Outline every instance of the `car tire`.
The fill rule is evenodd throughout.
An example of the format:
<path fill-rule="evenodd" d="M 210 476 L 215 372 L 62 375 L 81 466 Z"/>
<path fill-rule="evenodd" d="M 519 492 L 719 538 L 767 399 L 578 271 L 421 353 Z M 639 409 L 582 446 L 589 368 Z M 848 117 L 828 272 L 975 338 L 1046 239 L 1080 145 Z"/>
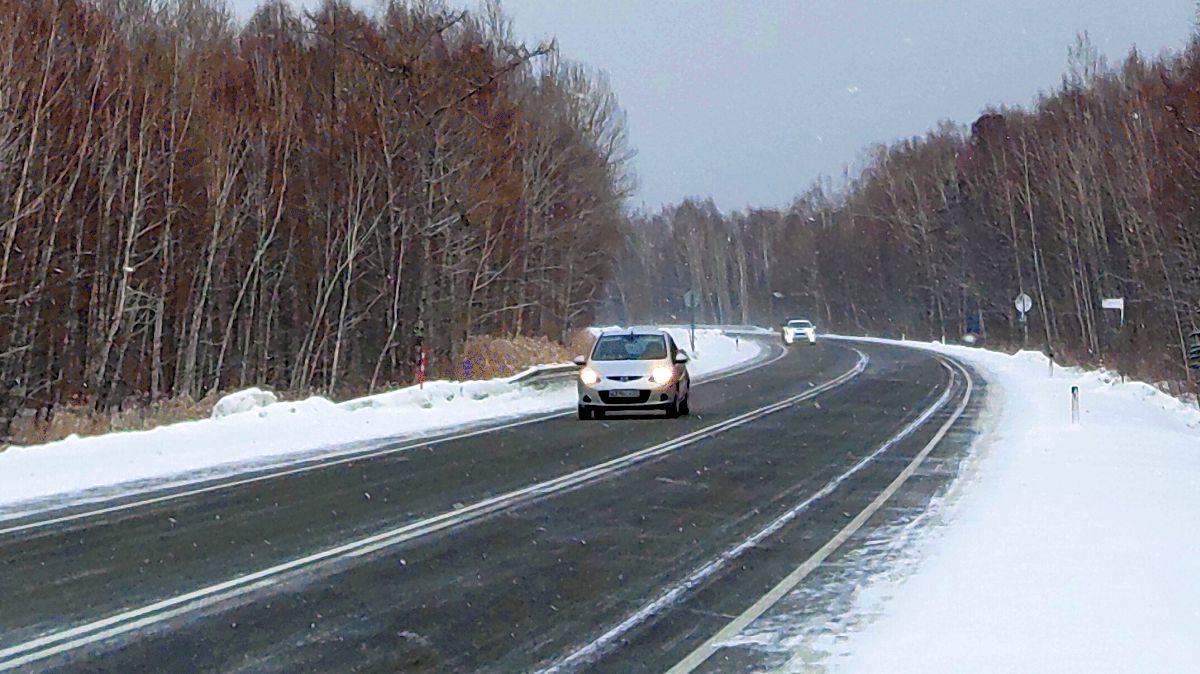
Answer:
<path fill-rule="evenodd" d="M 683 397 L 682 401 L 678 405 L 678 411 L 679 415 L 684 416 L 690 416 L 690 393 Z"/>
<path fill-rule="evenodd" d="M 578 405 L 578 420 L 591 420 L 593 417 L 593 410 L 582 405 Z"/>
<path fill-rule="evenodd" d="M 665 411 L 667 419 L 674 419 L 680 417 L 680 400 L 675 397 Z"/>

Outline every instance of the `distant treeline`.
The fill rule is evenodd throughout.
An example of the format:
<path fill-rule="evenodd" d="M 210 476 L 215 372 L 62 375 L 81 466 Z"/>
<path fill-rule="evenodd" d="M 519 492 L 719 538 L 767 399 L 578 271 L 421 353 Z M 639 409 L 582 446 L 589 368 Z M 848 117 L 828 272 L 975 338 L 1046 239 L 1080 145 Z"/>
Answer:
<path fill-rule="evenodd" d="M 957 340 L 967 333 L 978 333 L 993 345 L 1047 348 L 1063 359 L 1116 366 L 1126 372 L 1179 383 L 1194 380 L 1184 361 L 1187 336 L 1200 327 L 1200 40 L 1181 53 L 1149 61 L 1134 52 L 1117 68 L 1108 67 L 1082 37 L 1071 53 L 1070 70 L 1059 89 L 1041 99 L 1033 109 L 999 109 L 983 115 L 967 131 L 946 123 L 925 137 L 871 150 L 862 174 L 837 191 L 819 183 L 784 210 L 756 210 L 724 216 L 709 202 L 686 201 L 659 214 L 636 218 L 626 233 L 626 249 L 611 292 L 613 319 L 687 316 L 679 298 L 691 286 L 704 295 L 703 321 L 779 321 L 789 316 L 812 316 L 829 329 L 855 333 Z M 1026 326 L 1020 323 L 1012 300 L 1023 291 L 1035 304 Z M 1101 299 L 1124 297 L 1127 323 L 1121 327 L 1119 312 L 1101 309 Z"/>
<path fill-rule="evenodd" d="M 438 3 L 387 2 L 369 16 L 337 1 L 301 16 L 284 4 L 266 4 L 242 27 L 208 0 L 0 0 L 0 441 L 13 412 L 71 402 L 107 409 L 127 400 L 192 395 L 254 383 L 295 391 L 367 390 L 411 378 L 419 343 L 429 349 L 434 366 L 450 363 L 469 335 L 487 333 L 561 336 L 573 326 L 587 324 L 610 273 L 612 248 L 619 242 L 628 155 L 621 112 L 603 80 L 558 59 L 553 44 L 528 49 L 513 40 L 497 6 L 459 14 Z"/>

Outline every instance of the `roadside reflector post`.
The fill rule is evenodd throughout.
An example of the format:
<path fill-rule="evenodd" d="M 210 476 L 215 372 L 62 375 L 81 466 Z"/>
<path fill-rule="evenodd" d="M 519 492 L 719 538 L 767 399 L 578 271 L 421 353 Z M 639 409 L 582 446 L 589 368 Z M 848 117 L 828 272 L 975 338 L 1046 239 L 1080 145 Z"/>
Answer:
<path fill-rule="evenodd" d="M 1200 330 L 1195 330 L 1188 336 L 1187 353 L 1188 368 L 1194 370 L 1200 370 Z M 1197 391 L 1196 401 L 1198 406 L 1200 406 L 1200 391 Z"/>
<path fill-rule="evenodd" d="M 1078 424 L 1080 419 L 1079 390 L 1079 386 L 1071 386 L 1071 424 Z"/>
<path fill-rule="evenodd" d="M 1048 355 L 1048 368 L 1049 378 L 1053 378 L 1054 374 L 1054 354 L 1051 350 Z"/>
<path fill-rule="evenodd" d="M 690 348 L 689 355 L 695 357 L 695 310 L 700 304 L 700 295 L 693 290 L 688 290 L 683 297 L 684 306 L 690 309 L 690 317 L 689 334 Z"/>
<path fill-rule="evenodd" d="M 426 370 L 428 357 L 428 353 L 424 346 L 420 346 L 420 350 L 418 368 L 418 385 L 420 390 L 423 390 L 426 379 Z"/>
<path fill-rule="evenodd" d="M 739 335 L 735 335 L 735 351 L 740 351 L 740 337 Z"/>

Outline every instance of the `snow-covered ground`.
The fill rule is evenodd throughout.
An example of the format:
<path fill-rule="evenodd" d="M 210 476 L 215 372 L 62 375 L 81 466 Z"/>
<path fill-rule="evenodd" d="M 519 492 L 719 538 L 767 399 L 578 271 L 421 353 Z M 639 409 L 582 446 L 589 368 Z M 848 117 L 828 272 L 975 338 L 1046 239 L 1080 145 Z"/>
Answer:
<path fill-rule="evenodd" d="M 194 481 L 266 466 L 355 451 L 382 438 L 408 438 L 475 424 L 563 411 L 575 405 L 575 389 L 569 381 L 539 390 L 514 384 L 509 378 L 465 383 L 439 381 L 340 403 L 317 397 L 295 402 L 281 402 L 260 407 L 248 403 L 265 398 L 250 391 L 223 411 L 245 409 L 211 419 L 175 424 L 146 431 L 117 433 L 85 438 L 74 437 L 44 445 L 10 448 L 0 453 L 0 518 L 16 516 L 83 493 L 90 499 L 108 497 L 116 493 Z M 690 369 L 697 380 L 734 368 L 760 355 L 760 344 L 715 330 L 696 330 L 697 346 Z M 687 330 L 670 330 L 679 344 L 688 345 Z"/>
<path fill-rule="evenodd" d="M 1057 369 L 1051 380 L 1044 355 L 1025 352 L 1013 356 L 963 347 L 928 345 L 975 365 L 989 381 L 991 431 L 976 445 L 962 475 L 908 551 L 911 574 L 882 573 L 856 591 L 850 631 L 810 644 L 783 670 L 857 672 L 1177 672 L 1200 670 L 1200 435 L 1200 411 L 1143 383 L 1125 383 L 1110 373 Z M 1080 387 L 1081 423 L 1070 422 L 1069 392 L 1072 386 Z M 813 655 L 824 653 L 824 662 L 814 663 Z"/>

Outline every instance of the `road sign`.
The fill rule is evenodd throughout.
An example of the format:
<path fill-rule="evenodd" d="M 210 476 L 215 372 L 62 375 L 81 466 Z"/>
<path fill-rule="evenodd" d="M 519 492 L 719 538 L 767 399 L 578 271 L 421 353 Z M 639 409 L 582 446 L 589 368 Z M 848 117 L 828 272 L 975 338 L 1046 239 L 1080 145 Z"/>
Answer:
<path fill-rule="evenodd" d="M 1105 309 L 1120 310 L 1120 320 L 1123 327 L 1124 323 L 1125 302 L 1124 298 L 1104 298 L 1102 301 L 1102 308 Z"/>
<path fill-rule="evenodd" d="M 1190 368 L 1200 370 L 1200 331 L 1192 333 L 1189 338 L 1188 361 Z"/>
<path fill-rule="evenodd" d="M 700 296 L 694 290 L 689 290 L 683 295 L 683 300 L 685 307 L 693 309 L 699 307 L 700 303 Z"/>
<path fill-rule="evenodd" d="M 1014 304 L 1016 308 L 1022 315 L 1028 312 L 1032 308 L 1033 304 L 1032 298 L 1024 293 L 1020 293 L 1014 300 Z"/>

